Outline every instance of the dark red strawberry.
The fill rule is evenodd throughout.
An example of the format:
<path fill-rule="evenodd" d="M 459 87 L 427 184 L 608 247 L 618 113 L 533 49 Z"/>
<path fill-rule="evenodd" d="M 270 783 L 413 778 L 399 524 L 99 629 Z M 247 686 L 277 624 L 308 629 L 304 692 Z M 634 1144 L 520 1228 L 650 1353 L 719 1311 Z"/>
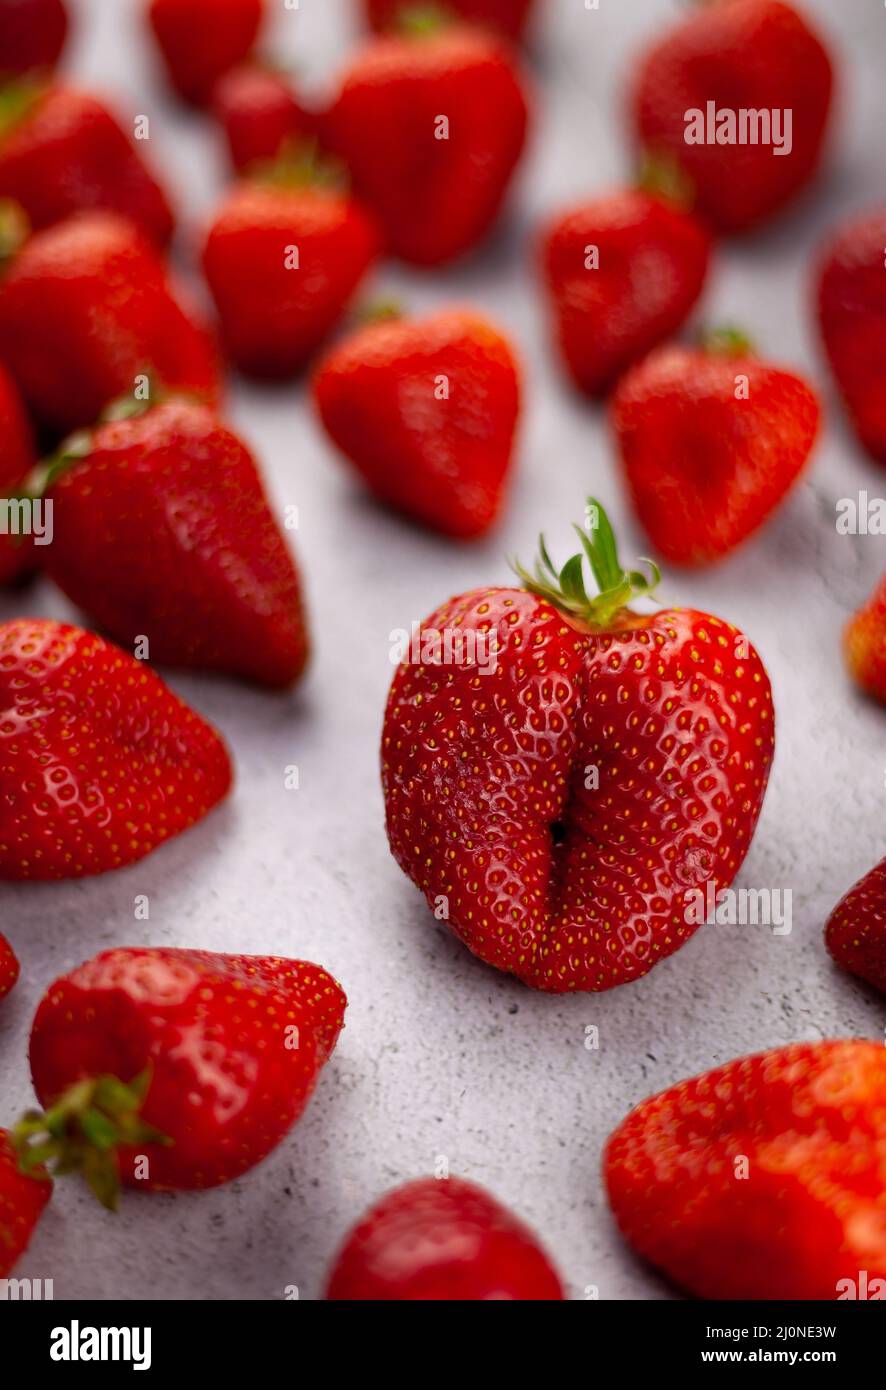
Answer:
<path fill-rule="evenodd" d="M 305 110 L 296 98 L 290 81 L 282 72 L 254 63 L 232 69 L 216 85 L 213 96 L 213 112 L 224 132 L 232 165 L 240 173 L 253 167 L 272 163 L 296 150 L 301 142 L 315 138 L 318 118 Z"/>
<path fill-rule="evenodd" d="M 675 158 L 695 187 L 698 209 L 722 232 L 743 232 L 758 226 L 789 202 L 815 175 L 820 162 L 831 104 L 834 72 L 824 43 L 799 10 L 778 0 L 713 0 L 701 5 L 653 44 L 641 63 L 634 85 L 632 103 L 637 136 L 647 150 Z"/>
<path fill-rule="evenodd" d="M 166 270 L 153 247 L 129 222 L 107 213 L 81 214 L 31 237 L 0 277 L 0 355 L 13 374 L 31 411 L 46 426 L 59 432 L 94 423 L 109 402 L 124 395 L 178 391 L 215 403 L 222 392 L 216 348 L 209 332 L 181 307 L 168 282 Z"/>
<path fill-rule="evenodd" d="M 147 666 L 91 632 L 42 619 L 19 619 L 0 626 L 0 880 L 49 880 L 96 874 L 137 861 L 166 840 L 195 824 L 228 792 L 231 779 L 230 759 L 218 734 L 171 692 Z"/>
<path fill-rule="evenodd" d="M 371 219 L 356 202 L 344 194 L 318 186 L 292 187 L 269 184 L 241 184 L 229 195 L 210 228 L 203 253 L 203 267 L 219 313 L 225 350 L 242 371 L 261 378 L 284 379 L 301 370 L 342 316 L 379 251 L 378 233 Z"/>
<path fill-rule="evenodd" d="M 31 539 L 33 527 L 29 530 L 26 517 L 21 509 L 16 507 L 16 499 L 23 489 L 25 480 L 37 462 L 31 427 L 15 384 L 4 368 L 0 364 L 0 506 L 8 507 L 8 516 L 0 517 L 0 585 L 10 583 L 34 565 L 35 556 Z"/>
<path fill-rule="evenodd" d="M 53 982 L 39 1006 L 32 1026 L 29 1055 L 35 1090 L 47 1113 L 27 1115 L 15 1133 L 25 1168 L 38 1153 L 61 1172 L 80 1170 L 102 1203 L 115 1206 L 119 1185 L 149 1190 L 206 1188 L 232 1180 L 261 1162 L 282 1140 L 303 1111 L 341 1030 L 347 999 L 337 982 L 321 967 L 301 960 L 174 949 L 124 948 L 106 951 Z"/>
<path fill-rule="evenodd" d="M 886 573 L 868 601 L 851 618 L 844 631 L 843 642 L 845 657 L 850 672 L 857 685 L 868 695 L 886 704 Z"/>
<path fill-rule="evenodd" d="M 216 81 L 250 56 L 260 30 L 264 13 L 263 0 L 148 0 L 148 18 L 161 52 L 169 80 L 182 99 L 199 107 L 209 104 Z"/>
<path fill-rule="evenodd" d="M 595 397 L 606 394 L 626 369 L 677 332 L 690 313 L 704 286 L 710 255 L 710 238 L 698 220 L 664 199 L 634 188 L 581 204 L 556 219 L 546 232 L 543 249 L 544 269 L 555 317 L 558 345 L 569 374 L 580 389 Z"/>
<path fill-rule="evenodd" d="M 0 80 L 37 71 L 48 71 L 54 68 L 60 58 L 68 32 L 68 14 L 63 0 L 3 0 L 0 4 Z"/>
<path fill-rule="evenodd" d="M 853 426 L 862 445 L 875 460 L 886 465 L 886 392 L 883 385 L 882 363 L 886 358 L 886 209 L 857 217 L 840 229 L 825 250 L 818 281 L 818 310 L 820 327 L 827 354 Z"/>
<path fill-rule="evenodd" d="M 517 40 L 521 37 L 535 0 L 447 0 L 441 8 L 467 22 L 488 27 Z M 398 28 L 412 16 L 434 10 L 434 6 L 417 4 L 415 0 L 364 0 L 369 21 L 375 32 L 384 32 Z"/>
<path fill-rule="evenodd" d="M 135 143 L 103 103 L 89 93 L 57 83 L 47 87 L 26 87 L 0 94 L 0 102 L 7 105 L 6 119 L 0 118 L 0 197 L 15 200 L 24 208 L 32 225 L 39 230 L 80 211 L 103 210 L 126 216 L 161 248 L 170 240 L 174 224 L 167 196 L 143 161 Z"/>
<path fill-rule="evenodd" d="M 610 1138 L 603 1163 L 609 1199 L 623 1235 L 637 1252 L 685 1289 L 704 1299 L 807 1300 L 856 1297 L 862 1270 L 886 1289 L 886 1230 L 883 1219 L 886 1184 L 886 1052 L 881 1042 L 826 1041 L 797 1044 L 737 1060 L 667 1090 L 639 1104 Z"/>
<path fill-rule="evenodd" d="M 379 217 L 393 255 L 426 267 L 444 263 L 477 246 L 497 217 L 525 140 L 527 105 L 521 77 L 507 48 L 492 36 L 469 27 L 443 27 L 424 34 L 376 39 L 365 46 L 345 73 L 339 95 L 324 124 L 330 143 L 349 163 L 356 190 Z"/>
<path fill-rule="evenodd" d="M 17 982 L 20 972 L 19 963 L 9 942 L 4 936 L 0 935 L 0 1000 L 9 993 Z M 2 1248 L 2 1238 L 0 1238 L 0 1248 Z M 2 1202 L 0 1202 L 0 1211 L 2 1211 Z M 0 1217 L 0 1226 L 2 1226 L 2 1217 Z M 0 1253 L 0 1262 L 2 1262 L 2 1253 Z"/>
<path fill-rule="evenodd" d="M 47 1176 L 26 1176 L 19 1169 L 17 1156 L 9 1131 L 0 1128 L 0 1278 L 5 1279 L 12 1271 L 17 1261 L 27 1248 L 36 1225 L 52 1193 L 52 1183 Z"/>
<path fill-rule="evenodd" d="M 883 859 L 845 894 L 830 914 L 825 929 L 825 941 L 834 960 L 844 969 L 867 981 L 886 994 L 886 859 Z"/>
<path fill-rule="evenodd" d="M 292 685 L 304 668 L 308 645 L 298 576 L 289 549 L 271 511 L 254 460 L 244 444 L 203 405 L 170 401 L 137 416 L 102 425 L 55 465 L 48 488 L 54 516 L 54 539 L 47 551 L 46 572 L 101 630 L 131 651 L 147 638 L 147 654 L 155 662 L 232 674 L 275 687 Z"/>
<path fill-rule="evenodd" d="M 384 1195 L 365 1215 L 347 1237 L 333 1267 L 326 1297 L 331 1300 L 364 1301 L 440 1301 L 563 1300 L 564 1294 L 560 1279 L 532 1231 L 481 1187 L 458 1178 L 415 1180 Z"/>
<path fill-rule="evenodd" d="M 618 387 L 613 400 L 613 420 L 626 477 L 636 511 L 657 552 L 675 565 L 703 566 L 724 557 L 754 533 L 777 508 L 805 468 L 818 433 L 821 412 L 815 392 L 799 377 L 752 356 L 743 339 L 727 334 L 698 350 L 672 346 L 660 349 L 631 370 Z"/>
<path fill-rule="evenodd" d="M 519 405 L 519 383 L 515 357 L 505 337 L 474 312 L 453 310 L 416 321 L 384 321 L 363 327 L 330 352 L 318 369 L 314 386 L 317 407 L 328 433 L 380 499 L 400 512 L 445 535 L 467 539 L 488 530 L 498 515 L 510 464 Z"/>
<path fill-rule="evenodd" d="M 580 552 L 556 574 L 545 548 L 534 576 L 517 569 L 527 588 L 487 588 L 449 600 L 404 642 L 383 722 L 382 771 L 389 841 L 397 861 L 423 892 L 434 911 L 477 956 L 536 988 L 552 992 L 602 990 L 637 979 L 682 945 L 700 924 L 691 902 L 731 884 L 746 854 L 762 804 L 774 748 L 773 709 L 767 671 L 745 635 L 716 617 L 686 608 L 639 615 L 627 606 L 633 593 L 646 594 L 658 579 L 622 569 L 604 509 L 590 499 Z M 582 555 L 588 559 L 602 593 L 592 600 L 583 590 Z"/>

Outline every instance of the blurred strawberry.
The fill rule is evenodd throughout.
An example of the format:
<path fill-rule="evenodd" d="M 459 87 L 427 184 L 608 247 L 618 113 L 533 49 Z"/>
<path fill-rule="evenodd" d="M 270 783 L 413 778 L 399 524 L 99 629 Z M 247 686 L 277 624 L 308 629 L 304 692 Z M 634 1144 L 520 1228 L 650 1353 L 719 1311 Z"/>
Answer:
<path fill-rule="evenodd" d="M 876 865 L 843 896 L 831 913 L 826 924 L 825 939 L 829 951 L 838 965 L 865 980 L 886 995 L 886 858 Z"/>
<path fill-rule="evenodd" d="M 0 1128 L 0 1279 L 6 1279 L 27 1247 L 37 1223 L 52 1194 L 52 1183 L 41 1168 L 38 1175 L 27 1176 L 20 1171 L 16 1151 L 9 1131 Z M 4 1291 L 4 1298 L 14 1296 Z"/>
<path fill-rule="evenodd" d="M 50 71 L 56 66 L 64 47 L 68 29 L 68 16 L 63 0 L 3 0 L 0 4 L 0 83 L 9 77 L 21 75 L 34 71 Z"/>
<path fill-rule="evenodd" d="M 843 640 L 845 657 L 850 673 L 857 684 L 865 693 L 886 704 L 886 575 L 885 574 L 871 597 L 850 620 L 845 628 Z"/>
<path fill-rule="evenodd" d="M 0 935 L 0 1000 L 11 991 L 19 978 L 20 966 L 10 943 L 4 936 Z"/>
<path fill-rule="evenodd" d="M 886 358 L 886 208 L 851 219 L 836 233 L 825 252 L 818 283 L 818 312 L 821 331 L 827 354 L 856 434 L 872 458 L 886 465 L 886 391 L 882 364 Z"/>
<path fill-rule="evenodd" d="M 184 101 L 199 106 L 208 106 L 217 79 L 250 56 L 260 30 L 264 14 L 264 0 L 148 0 L 147 15 L 165 64 L 169 81 Z"/>
<path fill-rule="evenodd" d="M 411 13 L 439 10 L 453 15 L 466 22 L 491 28 L 515 40 L 520 39 L 535 0 L 442 0 L 441 4 L 423 4 L 414 0 L 364 0 L 369 22 L 377 33 L 398 28 L 403 19 Z"/>
<path fill-rule="evenodd" d="M 221 78 L 213 92 L 213 113 L 224 131 L 232 166 L 241 173 L 253 166 L 272 163 L 296 149 L 300 142 L 315 138 L 318 119 L 300 106 L 289 80 L 284 74 L 257 64 L 236 67 Z"/>
<path fill-rule="evenodd" d="M 23 531 L 16 535 L 13 529 L 11 508 L 22 489 L 25 480 L 37 461 L 31 427 L 14 381 L 0 364 L 0 505 L 10 504 L 9 528 L 0 534 L 0 585 L 8 584 L 33 566 L 35 557 L 30 536 Z"/>

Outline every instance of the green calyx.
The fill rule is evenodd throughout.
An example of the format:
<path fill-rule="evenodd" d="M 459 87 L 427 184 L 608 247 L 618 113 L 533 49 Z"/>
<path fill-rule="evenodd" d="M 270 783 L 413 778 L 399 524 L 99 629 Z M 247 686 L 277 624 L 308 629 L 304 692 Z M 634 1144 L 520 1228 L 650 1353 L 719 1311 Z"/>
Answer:
<path fill-rule="evenodd" d="M 513 561 L 512 566 L 525 588 L 591 628 L 602 629 L 610 626 L 633 598 L 652 594 L 660 581 L 660 570 L 653 560 L 644 559 L 639 562 L 648 567 L 648 574 L 635 570 L 624 570 L 619 560 L 615 536 L 605 508 L 593 497 L 587 499 L 584 526 L 573 525 L 583 548 L 557 570 L 551 561 L 543 534 L 539 539 L 539 554 L 532 574 Z M 600 593 L 592 597 L 587 594 L 584 578 L 584 560 L 588 562 Z"/>
<path fill-rule="evenodd" d="M 321 152 L 316 139 L 295 138 L 286 141 L 273 159 L 252 164 L 248 171 L 248 181 L 276 188 L 294 190 L 311 188 L 333 192 L 346 192 L 350 183 L 346 167 L 342 161 Z"/>
<path fill-rule="evenodd" d="M 709 354 L 730 357 L 754 356 L 755 352 L 754 344 L 748 335 L 742 330 L 734 326 L 724 325 L 719 327 L 705 329 L 700 336 L 701 347 Z"/>
<path fill-rule="evenodd" d="M 11 132 L 41 98 L 47 89 L 47 82 L 31 77 L 25 77 L 3 82 L 0 86 L 0 142 Z"/>
<path fill-rule="evenodd" d="M 0 199 L 0 269 L 14 258 L 30 233 L 30 223 L 27 215 L 19 203 L 11 199 Z"/>
<path fill-rule="evenodd" d="M 690 212 L 695 205 L 696 192 L 694 183 L 674 156 L 663 150 L 645 152 L 640 168 L 637 184 L 640 190 L 665 203 L 678 212 Z"/>
<path fill-rule="evenodd" d="M 433 36 L 452 23 L 453 17 L 447 6 L 430 1 L 426 3 L 404 4 L 398 12 L 395 24 L 395 30 L 404 36 L 418 38 Z"/>
<path fill-rule="evenodd" d="M 117 1150 L 121 1145 L 170 1144 L 171 1140 L 141 1119 L 140 1113 L 150 1085 L 151 1073 L 148 1068 L 127 1084 L 110 1074 L 72 1084 L 48 1110 L 27 1112 L 12 1132 L 12 1141 L 17 1154 L 20 1171 L 28 1176 L 81 1174 L 98 1200 L 109 1210 L 117 1210 L 120 1182 Z"/>

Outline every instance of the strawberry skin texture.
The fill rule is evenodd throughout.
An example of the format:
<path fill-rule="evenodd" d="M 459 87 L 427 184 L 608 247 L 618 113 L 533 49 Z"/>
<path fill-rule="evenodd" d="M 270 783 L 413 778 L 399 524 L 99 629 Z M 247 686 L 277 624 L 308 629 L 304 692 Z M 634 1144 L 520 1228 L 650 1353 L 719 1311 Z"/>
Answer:
<path fill-rule="evenodd" d="M 579 389 L 594 397 L 604 396 L 627 368 L 678 331 L 700 296 L 708 270 L 711 247 L 709 235 L 697 219 L 640 190 L 627 190 L 579 206 L 559 217 L 545 235 L 543 249 L 544 272 L 556 319 L 558 346 L 570 376 Z M 588 245 L 599 249 L 599 268 L 589 270 L 585 264 Z"/>
<path fill-rule="evenodd" d="M 79 211 L 104 210 L 129 218 L 161 249 L 169 242 L 175 224 L 166 194 L 144 164 L 135 145 L 109 110 L 91 94 L 60 84 L 47 88 L 12 128 L 0 140 L 0 197 L 14 199 L 24 208 L 33 227 L 41 230 Z"/>
<path fill-rule="evenodd" d="M 19 1171 L 18 1159 L 8 1131 L 0 1128 L 0 1278 L 6 1278 L 12 1271 L 17 1261 L 26 1250 L 35 1227 L 52 1193 L 52 1181 L 47 1177 L 39 1178 L 25 1175 Z"/>
<path fill-rule="evenodd" d="M 498 633 L 497 670 L 484 676 L 474 664 L 402 664 L 394 676 L 384 722 L 381 770 L 392 854 L 435 909 L 445 896 L 450 929 L 481 959 L 546 992 L 601 991 L 638 978 L 684 943 L 697 927 L 686 919 L 686 887 L 729 886 L 745 857 L 760 810 L 773 754 L 774 718 L 768 677 L 755 649 L 739 660 L 736 629 L 715 617 L 690 610 L 664 611 L 608 632 L 582 631 L 549 603 L 520 589 L 479 590 L 449 601 L 422 628 Z M 598 769 L 598 790 L 585 789 L 591 767 Z"/>
<path fill-rule="evenodd" d="M 335 1301 L 416 1301 L 563 1300 L 562 1282 L 531 1231 L 479 1185 L 452 1177 L 440 1180 L 427 1177 L 399 1187 L 379 1200 L 348 1236 L 336 1260 L 326 1296 Z"/>
<path fill-rule="evenodd" d="M 49 71 L 55 67 L 63 50 L 68 30 L 68 16 L 63 0 L 5 0 L 0 6 L 0 78 L 23 75 L 35 71 Z"/>
<path fill-rule="evenodd" d="M 635 511 L 659 554 L 673 564 L 695 568 L 715 562 L 739 546 L 769 518 L 804 470 L 818 434 L 821 412 L 815 393 L 799 377 L 751 357 L 714 354 L 674 346 L 660 349 L 626 374 L 613 397 L 613 423 Z M 748 398 L 736 399 L 736 378 L 748 377 Z"/>
<path fill-rule="evenodd" d="M 213 92 L 213 114 L 223 129 L 232 165 L 236 171 L 242 172 L 255 165 L 274 161 L 288 145 L 314 137 L 317 122 L 297 101 L 289 81 L 284 75 L 255 64 L 246 64 L 232 70 L 219 80 Z"/>
<path fill-rule="evenodd" d="M 325 125 L 330 143 L 350 166 L 356 191 L 375 212 L 384 229 L 391 253 L 422 267 L 448 262 L 478 245 L 496 219 L 526 138 L 527 103 L 512 55 L 501 42 L 479 30 L 455 27 L 430 36 L 380 38 L 366 45 L 350 67 Z M 441 114 L 449 119 L 449 139 L 435 139 L 436 123 Z"/>
<path fill-rule="evenodd" d="M 863 1269 L 871 1279 L 886 1277 L 886 1050 L 869 1041 L 827 1041 L 797 1044 L 733 1061 L 642 1102 L 610 1137 L 603 1161 L 609 1200 L 624 1237 L 640 1255 L 698 1297 L 713 1299 L 837 1299 L 840 1279 L 858 1280 Z M 747 1159 L 749 1176 L 739 1179 L 736 1160 Z"/>
<path fill-rule="evenodd" d="M 830 110 L 833 84 L 832 65 L 824 44 L 797 10 L 776 0 L 721 0 L 698 9 L 656 43 L 640 65 L 633 92 L 633 114 L 638 138 L 652 153 L 675 158 L 695 187 L 698 208 L 720 233 L 741 233 L 759 226 L 792 199 L 812 178 L 819 165 Z M 686 144 L 686 112 L 692 110 L 705 112 L 708 100 L 731 110 L 792 110 L 792 150 L 776 157 L 773 146 L 760 144 Z"/>
<path fill-rule="evenodd" d="M 9 942 L 4 936 L 0 935 L 0 1000 L 9 993 L 17 982 L 20 972 L 19 963 Z"/>
<path fill-rule="evenodd" d="M 34 235 L 17 254 L 0 282 L 0 356 L 12 373 L 31 411 L 42 424 L 59 433 L 94 423 L 106 405 L 119 397 L 133 394 L 136 375 L 149 374 L 152 389 L 185 393 L 215 404 L 222 395 L 216 346 L 207 329 L 185 311 L 171 289 L 164 266 L 152 245 L 129 222 L 109 213 L 84 213 Z"/>
<path fill-rule="evenodd" d="M 884 270 L 884 248 L 886 244 L 886 208 L 852 221 L 840 230 L 826 250 L 818 281 L 818 309 L 820 328 L 829 361 L 857 436 L 872 458 L 886 466 L 886 402 L 881 365 L 886 355 L 886 274 Z"/>
<path fill-rule="evenodd" d="M 149 668 L 90 631 L 41 619 L 22 619 L 0 624 L 0 880 L 52 880 L 96 874 L 134 862 L 201 819 L 229 791 L 232 767 L 220 735 L 165 686 Z"/>
<path fill-rule="evenodd" d="M 867 981 L 886 995 L 886 859 L 883 859 L 846 893 L 831 913 L 825 928 L 826 945 L 836 963 L 844 969 Z"/>
<path fill-rule="evenodd" d="M 518 369 L 508 341 L 481 318 L 468 312 L 448 311 L 420 321 L 371 324 L 354 334 L 328 355 L 318 369 L 314 385 L 317 408 L 327 432 L 382 501 L 432 529 L 456 538 L 476 537 L 489 529 L 498 515 L 511 458 L 519 405 Z M 448 380 L 448 399 L 436 399 L 436 382 L 443 375 Z"/>
<path fill-rule="evenodd" d="M 103 953 L 54 982 L 39 1005 L 32 1028 L 29 1053 L 34 1086 L 41 1103 L 47 1107 L 75 1082 L 108 1074 L 127 1082 L 149 1068 L 152 1080 L 140 1115 L 173 1142 L 168 1146 L 151 1142 L 118 1151 L 120 1178 L 125 1185 L 149 1190 L 206 1188 L 232 1180 L 255 1166 L 275 1148 L 303 1112 L 322 1066 L 331 1054 L 343 1023 L 346 998 L 338 983 L 321 967 L 299 960 L 175 949 L 120 948 Z M 140 1149 L 149 1160 L 149 1177 L 138 1179 L 133 1168 Z"/>
<path fill-rule="evenodd" d="M 228 197 L 209 230 L 203 254 L 203 268 L 220 316 L 223 343 L 229 356 L 243 372 L 264 379 L 284 379 L 299 372 L 341 318 L 379 251 L 379 236 L 373 221 L 354 200 L 335 192 L 316 188 L 294 189 L 242 184 Z M 286 266 L 292 247 L 298 250 L 298 268 Z"/>
<path fill-rule="evenodd" d="M 485 26 L 507 36 L 516 41 L 521 37 L 535 0 L 450 0 L 445 9 L 467 23 Z M 373 29 L 380 33 L 395 29 L 402 13 L 414 7 L 410 0 L 365 0 L 367 16 Z"/>
<path fill-rule="evenodd" d="M 0 364 L 0 495 L 7 500 L 14 496 L 37 461 L 32 430 L 14 381 Z M 8 584 L 33 566 L 35 552 L 29 537 L 18 538 L 9 534 L 0 535 L 0 584 Z"/>
<path fill-rule="evenodd" d="M 886 574 L 868 602 L 851 618 L 844 632 L 843 642 L 846 661 L 850 672 L 857 685 L 867 694 L 886 704 Z"/>
<path fill-rule="evenodd" d="M 205 107 L 210 101 L 217 80 L 249 56 L 258 36 L 264 13 L 263 0 L 150 0 L 147 9 L 148 19 L 163 58 L 170 83 L 186 103 Z"/>
<path fill-rule="evenodd" d="M 141 416 L 104 425 L 92 434 L 89 452 L 61 475 L 51 490 L 55 519 L 53 543 L 48 549 L 47 573 L 99 628 L 128 650 L 141 634 L 149 637 L 152 662 L 228 673 L 274 687 L 291 686 L 304 668 L 308 647 L 298 573 L 269 506 L 255 462 L 243 443 L 204 406 L 172 401 L 155 407 Z"/>

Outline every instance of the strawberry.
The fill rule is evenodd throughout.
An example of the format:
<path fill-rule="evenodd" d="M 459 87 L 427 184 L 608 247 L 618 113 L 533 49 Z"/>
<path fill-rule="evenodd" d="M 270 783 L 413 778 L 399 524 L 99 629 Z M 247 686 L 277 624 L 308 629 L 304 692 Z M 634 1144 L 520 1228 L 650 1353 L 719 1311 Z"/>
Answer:
<path fill-rule="evenodd" d="M 829 951 L 838 965 L 872 984 L 886 994 L 886 859 L 883 859 L 846 893 L 830 914 L 825 930 L 825 940 Z"/>
<path fill-rule="evenodd" d="M 297 100 L 289 80 L 281 72 L 254 63 L 238 66 L 220 79 L 213 92 L 213 114 L 223 129 L 232 165 L 240 173 L 256 166 L 272 163 L 315 135 L 316 118 L 306 111 Z"/>
<path fill-rule="evenodd" d="M 414 322 L 378 322 L 360 329 L 328 354 L 318 369 L 314 384 L 316 405 L 328 433 L 382 501 L 444 535 L 467 539 L 488 530 L 497 516 L 510 463 L 519 405 L 518 369 L 510 345 L 500 333 L 475 313 L 451 310 Z"/>
<path fill-rule="evenodd" d="M 770 517 L 803 471 L 817 437 L 821 410 L 813 390 L 800 377 L 753 357 L 746 342 L 736 335 L 727 334 L 698 350 L 672 346 L 664 347 L 633 368 L 620 383 L 613 400 L 613 424 L 636 513 L 660 555 L 675 565 L 702 566 L 722 558 L 742 543 Z"/>
<path fill-rule="evenodd" d="M 104 1205 L 115 1206 L 119 1184 L 149 1190 L 208 1188 L 232 1180 L 258 1164 L 276 1147 L 301 1115 L 343 1025 L 346 997 L 337 982 L 321 967 L 301 960 L 165 948 L 120 948 L 104 952 L 53 982 L 39 1005 L 32 1025 L 29 1054 L 35 1091 L 47 1112 L 27 1115 L 15 1133 L 24 1170 L 39 1157 L 63 1172 L 79 1169 Z"/>
<path fill-rule="evenodd" d="M 667 201 L 642 189 L 630 189 L 575 206 L 552 223 L 544 236 L 543 254 L 545 275 L 556 318 L 558 345 L 568 372 L 579 389 L 593 396 L 604 396 L 628 367 L 678 331 L 701 294 L 710 260 L 710 240 L 700 221 Z"/>
<path fill-rule="evenodd" d="M 198 107 L 209 104 L 216 81 L 249 56 L 257 39 L 264 13 L 264 0 L 149 0 L 147 7 L 148 18 L 165 65 L 169 81 L 183 100 Z"/>
<path fill-rule="evenodd" d="M 65 85 L 25 86 L 0 94 L 8 114 L 0 127 L 0 197 L 19 202 L 35 229 L 45 228 L 79 211 L 102 210 L 117 213 L 130 219 L 161 248 L 169 242 L 174 224 L 167 196 L 145 164 L 135 144 L 106 106 L 91 94 Z"/>
<path fill-rule="evenodd" d="M 107 403 L 142 386 L 155 394 L 163 390 L 185 392 L 214 403 L 222 392 L 215 345 L 207 330 L 182 309 L 169 284 L 166 270 L 152 246 L 128 221 L 107 213 L 81 214 L 33 236 L 12 260 L 0 282 L 0 352 L 35 416 L 46 426 L 59 432 L 94 423 Z M 149 384 L 136 382 L 143 375 Z"/>
<path fill-rule="evenodd" d="M 229 673 L 275 687 L 289 686 L 302 671 L 308 652 L 298 575 L 284 539 L 274 519 L 253 458 L 242 442 L 203 405 L 171 401 L 99 427 L 53 466 L 49 490 L 55 520 L 53 543 L 47 550 L 47 573 L 101 630 L 128 649 L 147 637 L 150 658 L 160 663 Z"/>
<path fill-rule="evenodd" d="M 383 729 L 382 774 L 391 851 L 442 921 L 481 959 L 544 991 L 602 990 L 639 978 L 686 941 L 698 926 L 687 891 L 715 891 L 730 886 L 748 849 L 765 792 L 775 742 L 770 684 L 761 660 L 744 635 L 718 618 L 686 608 L 641 615 L 627 606 L 632 595 L 648 593 L 659 578 L 622 570 L 605 510 L 591 498 L 581 544 L 602 593 L 592 600 L 584 590 L 581 553 L 555 572 L 544 544 L 534 577 L 517 570 L 526 587 L 480 589 L 445 602 L 413 635 L 392 683 Z"/>
<path fill-rule="evenodd" d="M 764 222 L 787 203 L 810 181 L 819 166 L 831 104 L 833 77 L 831 61 L 823 41 L 795 8 L 778 0 L 714 0 L 703 5 L 655 42 L 643 59 L 634 83 L 632 106 L 638 138 L 653 154 L 674 157 L 695 188 L 698 208 L 721 233 L 745 232 Z M 740 128 L 743 112 L 756 119 L 760 113 L 777 113 L 768 133 L 765 126 Z"/>
<path fill-rule="evenodd" d="M 447 262 L 478 245 L 497 217 L 524 143 L 528 108 L 520 75 L 507 48 L 493 36 L 467 27 L 443 27 L 421 34 L 376 39 L 365 46 L 344 75 L 340 91 L 324 125 L 331 145 L 349 163 L 356 190 L 380 218 L 392 254 L 417 265 L 432 266 Z"/>
<path fill-rule="evenodd" d="M 45 1174 L 33 1176 L 23 1174 L 19 1169 L 16 1153 L 10 1133 L 0 1128 L 0 1279 L 5 1279 L 28 1246 L 35 1227 L 52 1193 L 52 1184 Z"/>
<path fill-rule="evenodd" d="M 52 70 L 58 62 L 65 44 L 68 30 L 68 14 L 63 0 L 4 0 L 0 7 L 0 81 L 11 75 L 22 75 L 30 72 Z"/>
<path fill-rule="evenodd" d="M 299 372 L 342 316 L 379 251 L 378 236 L 373 222 L 356 202 L 344 194 L 322 186 L 293 187 L 244 183 L 233 189 L 211 225 L 203 252 L 203 268 L 220 315 L 222 336 L 227 353 L 242 371 L 260 378 L 283 379 Z"/>
<path fill-rule="evenodd" d="M 868 602 L 852 617 L 845 628 L 843 642 L 846 661 L 850 672 L 857 685 L 867 694 L 886 704 L 886 576 L 885 574 Z"/>
<path fill-rule="evenodd" d="M 532 1231 L 480 1186 L 452 1176 L 445 1179 L 419 1179 L 387 1193 L 367 1213 L 347 1237 L 332 1270 L 326 1297 L 331 1300 L 364 1301 L 414 1301 L 563 1300 L 564 1294 L 560 1279 Z"/>
<path fill-rule="evenodd" d="M 166 840 L 193 825 L 227 794 L 232 776 L 228 756 L 219 735 L 141 663 L 91 632 L 43 619 L 22 619 L 0 624 L 0 692 L 3 711 L 0 728 L 0 880 L 50 880 L 96 874 L 137 861 Z"/>
<path fill-rule="evenodd" d="M 4 936 L 0 935 L 0 1000 L 9 993 L 17 982 L 20 972 L 19 963 L 9 942 Z M 0 1240 L 0 1247 L 2 1247 L 2 1240 Z"/>
<path fill-rule="evenodd" d="M 0 493 L 5 501 L 12 502 L 23 489 L 24 481 L 37 461 L 31 427 L 15 384 L 5 369 L 0 364 Z M 34 562 L 34 551 L 29 537 L 23 534 L 17 535 L 12 532 L 12 516 L 10 510 L 9 531 L 0 535 L 0 584 L 7 584 L 28 570 Z"/>
<path fill-rule="evenodd" d="M 482 25 L 506 35 L 515 41 L 521 38 L 535 0 L 447 0 L 442 8 L 468 23 Z M 368 19 L 375 32 L 384 32 L 397 28 L 420 8 L 426 12 L 435 7 L 416 5 L 415 0 L 364 0 Z"/>
<path fill-rule="evenodd" d="M 864 448 L 878 462 L 886 465 L 886 402 L 881 367 L 886 351 L 886 208 L 851 220 L 836 233 L 824 253 L 818 279 L 818 310 L 820 327 L 826 351 L 855 431 Z"/>
<path fill-rule="evenodd" d="M 690 1292 L 707 1299 L 835 1299 L 866 1270 L 869 1278 L 886 1278 L 886 1112 L 882 1103 L 886 1081 L 886 1052 L 881 1044 L 865 1041 L 828 1041 L 796 1044 L 737 1060 L 680 1084 L 641 1103 L 609 1138 L 603 1169 L 610 1202 L 623 1236 L 640 1255 Z"/>

